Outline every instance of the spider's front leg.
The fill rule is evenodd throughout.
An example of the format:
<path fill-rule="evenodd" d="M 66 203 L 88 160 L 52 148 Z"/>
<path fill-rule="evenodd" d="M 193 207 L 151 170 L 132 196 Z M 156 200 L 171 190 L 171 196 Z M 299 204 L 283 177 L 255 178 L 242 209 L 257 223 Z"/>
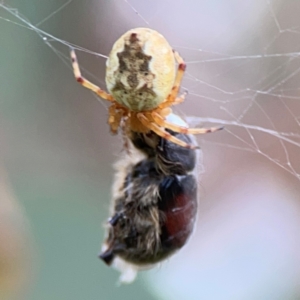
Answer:
<path fill-rule="evenodd" d="M 151 112 L 151 116 L 153 119 L 155 123 L 164 128 L 166 128 L 178 133 L 189 134 L 204 134 L 213 132 L 218 131 L 223 129 L 223 127 L 200 128 L 190 128 L 187 126 L 181 126 L 170 122 L 166 120 L 166 118 L 161 114 L 160 114 L 158 110 L 155 110 Z"/>
<path fill-rule="evenodd" d="M 164 100 L 165 101 L 161 103 L 158 107 L 160 109 L 164 109 L 173 105 L 176 105 L 181 103 L 184 102 L 186 95 L 188 94 L 186 90 L 183 94 L 178 97 L 174 99 L 169 99 L 169 97 Z"/>
<path fill-rule="evenodd" d="M 96 85 L 92 83 L 83 77 L 82 77 L 81 73 L 77 59 L 76 55 L 74 50 L 72 49 L 70 54 L 71 56 L 72 65 L 75 78 L 79 83 L 88 89 L 92 90 L 95 93 L 102 98 L 109 101 L 114 101 L 114 98 L 109 94 Z"/>
<path fill-rule="evenodd" d="M 169 106 L 174 104 L 172 103 L 177 104 L 176 101 L 177 100 L 179 104 L 180 102 L 184 101 L 185 95 L 184 93 L 180 98 L 176 98 L 179 90 L 184 73 L 186 68 L 186 64 L 183 59 L 179 54 L 178 52 L 174 51 L 174 55 L 177 62 L 178 63 L 178 67 L 176 77 L 171 91 L 167 98 L 162 104 L 165 103 L 169 103 L 168 107 Z"/>
<path fill-rule="evenodd" d="M 185 148 L 192 149 L 197 149 L 200 147 L 193 145 L 189 144 L 179 139 L 172 135 L 163 128 L 155 123 L 151 116 L 151 113 L 142 113 L 142 112 L 137 114 L 137 117 L 142 124 L 147 128 L 155 133 L 159 136 L 176 144 Z"/>
<path fill-rule="evenodd" d="M 186 64 L 178 53 L 179 52 L 174 51 L 174 55 L 177 62 L 178 63 L 178 67 L 176 77 L 171 91 L 167 98 L 157 107 L 160 109 L 164 109 L 173 105 L 176 105 L 181 103 L 184 101 L 187 94 L 187 90 L 181 95 L 178 98 L 177 96 L 180 86 L 186 67 Z"/>
<path fill-rule="evenodd" d="M 108 123 L 110 127 L 110 130 L 112 134 L 117 134 L 119 126 L 121 121 L 124 116 L 125 112 L 117 103 L 113 103 L 109 108 L 109 114 Z"/>

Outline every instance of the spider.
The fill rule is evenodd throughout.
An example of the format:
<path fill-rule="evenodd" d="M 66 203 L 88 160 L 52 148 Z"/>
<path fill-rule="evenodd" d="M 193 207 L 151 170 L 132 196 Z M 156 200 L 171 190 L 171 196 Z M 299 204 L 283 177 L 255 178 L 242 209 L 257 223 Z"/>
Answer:
<path fill-rule="evenodd" d="M 81 74 L 75 51 L 71 49 L 71 56 L 73 69 L 76 80 L 82 85 L 96 93 L 100 97 L 110 102 L 108 123 L 113 134 L 117 133 L 121 123 L 123 123 L 123 128 L 139 133 L 146 133 L 153 131 L 159 136 L 183 147 L 194 149 L 198 146 L 189 144 L 184 141 L 179 139 L 166 130 L 167 129 L 177 133 L 188 134 L 202 134 L 216 131 L 222 129 L 214 127 L 210 128 L 190 128 L 187 126 L 180 126 L 168 121 L 166 117 L 172 113 L 170 106 L 178 104 L 185 100 L 186 92 L 179 96 L 177 96 L 184 73 L 186 68 L 186 64 L 178 53 L 174 51 L 164 37 L 156 31 L 146 28 L 137 28 L 128 31 L 115 42 L 106 63 L 106 83 L 109 94 L 80 75 Z M 176 74 L 176 61 L 178 66 Z"/>

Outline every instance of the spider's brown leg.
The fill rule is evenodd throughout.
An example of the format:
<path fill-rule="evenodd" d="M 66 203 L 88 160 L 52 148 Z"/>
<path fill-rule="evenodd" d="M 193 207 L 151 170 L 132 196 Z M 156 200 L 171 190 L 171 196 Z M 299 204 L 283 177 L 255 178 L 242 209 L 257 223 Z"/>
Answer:
<path fill-rule="evenodd" d="M 152 122 L 142 113 L 138 113 L 137 116 L 137 117 L 144 126 L 148 128 L 154 132 L 159 136 L 168 140 L 176 144 L 185 148 L 194 149 L 200 149 L 198 148 L 200 147 L 189 144 L 175 137 L 166 131 L 163 128 Z"/>
<path fill-rule="evenodd" d="M 172 105 L 176 105 L 182 103 L 184 101 L 187 94 L 186 90 L 183 94 L 173 100 L 169 100 L 169 98 L 168 98 L 162 103 L 158 106 L 161 109 L 163 109 Z"/>
<path fill-rule="evenodd" d="M 72 64 L 74 75 L 77 81 L 78 82 L 85 87 L 91 90 L 97 94 L 97 95 L 106 100 L 110 101 L 114 101 L 114 99 L 111 95 L 107 93 L 103 90 L 83 77 L 82 77 L 77 59 L 76 55 L 74 50 L 71 50 L 71 56 Z"/>
<path fill-rule="evenodd" d="M 155 111 L 154 110 L 151 114 L 152 117 L 156 124 L 157 124 L 162 127 L 169 129 L 175 132 L 186 134 L 203 134 L 217 131 L 223 129 L 223 127 L 200 128 L 192 128 L 180 126 L 167 121 L 167 120 Z"/>
<path fill-rule="evenodd" d="M 186 70 L 186 65 L 184 61 L 178 53 L 179 52 L 174 51 L 174 55 L 176 60 L 178 64 L 178 68 L 175 80 L 171 92 L 168 96 L 166 102 L 173 103 L 178 93 L 180 86 L 184 74 L 185 68 Z"/>

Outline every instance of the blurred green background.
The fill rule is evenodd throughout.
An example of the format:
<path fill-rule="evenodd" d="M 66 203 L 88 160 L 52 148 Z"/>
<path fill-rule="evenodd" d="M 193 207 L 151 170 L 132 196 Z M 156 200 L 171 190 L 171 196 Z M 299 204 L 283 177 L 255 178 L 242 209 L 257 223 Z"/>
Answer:
<path fill-rule="evenodd" d="M 32 264 L 26 271 L 26 277 L 31 277 L 31 287 L 26 297 L 17 294 L 17 299 L 132 299 L 133 293 L 137 298 L 154 299 L 143 287 L 143 283 L 140 279 L 132 285 L 116 289 L 118 274 L 103 264 L 97 257 L 104 234 L 103 225 L 108 216 L 110 193 L 113 172 L 111 165 L 122 148 L 120 139 L 110 137 L 106 123 L 106 112 L 90 93 L 86 92 L 84 97 L 77 97 L 81 87 L 77 85 L 70 70 L 41 39 L 36 33 L 1 20 L 0 30 L 1 40 L 1 139 L 3 160 L 13 193 L 25 210 L 24 218 L 29 219 L 27 244 L 34 245 L 29 256 Z M 92 34 L 88 36 L 86 30 L 79 33 L 79 29 L 88 17 L 90 11 L 82 1 L 73 4 L 44 27 L 54 35 L 75 41 L 79 34 L 84 39 L 93 39 Z M 17 9 L 34 24 L 48 15 L 61 5 L 61 1 L 12 1 L 7 4 Z M 0 8 L 1 16 L 15 19 Z M 29 245 L 18 245 L 28 251 Z M 17 221 L 10 226 L 20 226 Z"/>

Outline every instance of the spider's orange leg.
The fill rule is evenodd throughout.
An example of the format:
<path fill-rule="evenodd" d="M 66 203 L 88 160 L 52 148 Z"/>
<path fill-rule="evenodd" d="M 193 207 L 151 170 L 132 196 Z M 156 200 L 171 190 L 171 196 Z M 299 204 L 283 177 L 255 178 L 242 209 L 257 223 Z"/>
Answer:
<path fill-rule="evenodd" d="M 128 122 L 128 118 L 126 119 L 122 118 L 121 128 L 122 132 L 122 136 L 124 149 L 126 150 L 127 154 L 131 155 L 132 152 L 130 146 L 130 138 Z"/>
<path fill-rule="evenodd" d="M 117 134 L 119 126 L 124 114 L 123 110 L 119 109 L 118 108 L 116 104 L 112 104 L 109 108 L 109 116 L 108 123 L 110 127 L 110 129 L 113 134 Z"/>
<path fill-rule="evenodd" d="M 114 98 L 109 94 L 100 88 L 83 77 L 82 77 L 81 73 L 77 59 L 76 55 L 74 50 L 71 50 L 71 58 L 74 75 L 77 81 L 78 82 L 85 87 L 91 90 L 97 94 L 97 95 L 106 100 L 110 101 L 114 101 Z"/>
<path fill-rule="evenodd" d="M 194 145 L 189 144 L 177 138 L 166 131 L 161 127 L 151 121 L 142 113 L 138 113 L 137 116 L 137 117 L 144 126 L 148 128 L 154 132 L 159 136 L 168 140 L 176 144 L 185 148 L 194 149 L 199 149 L 199 147 Z"/>
<path fill-rule="evenodd" d="M 178 64 L 178 68 L 175 80 L 171 92 L 168 96 L 166 102 L 174 102 L 178 93 L 183 76 L 186 68 L 186 65 L 184 61 L 178 53 L 179 52 L 174 51 L 174 55 L 176 60 Z"/>
<path fill-rule="evenodd" d="M 186 134 L 203 134 L 217 131 L 223 129 L 223 127 L 200 128 L 192 128 L 180 126 L 167 121 L 167 120 L 158 113 L 156 111 L 152 111 L 154 112 L 151 112 L 151 115 L 156 124 L 157 124 L 162 127 L 169 129 L 175 132 Z"/>
<path fill-rule="evenodd" d="M 160 109 L 163 109 L 172 105 L 176 105 L 182 103 L 184 101 L 187 94 L 187 91 L 185 91 L 182 95 L 172 100 L 171 100 L 168 98 L 162 103 L 158 106 Z"/>

